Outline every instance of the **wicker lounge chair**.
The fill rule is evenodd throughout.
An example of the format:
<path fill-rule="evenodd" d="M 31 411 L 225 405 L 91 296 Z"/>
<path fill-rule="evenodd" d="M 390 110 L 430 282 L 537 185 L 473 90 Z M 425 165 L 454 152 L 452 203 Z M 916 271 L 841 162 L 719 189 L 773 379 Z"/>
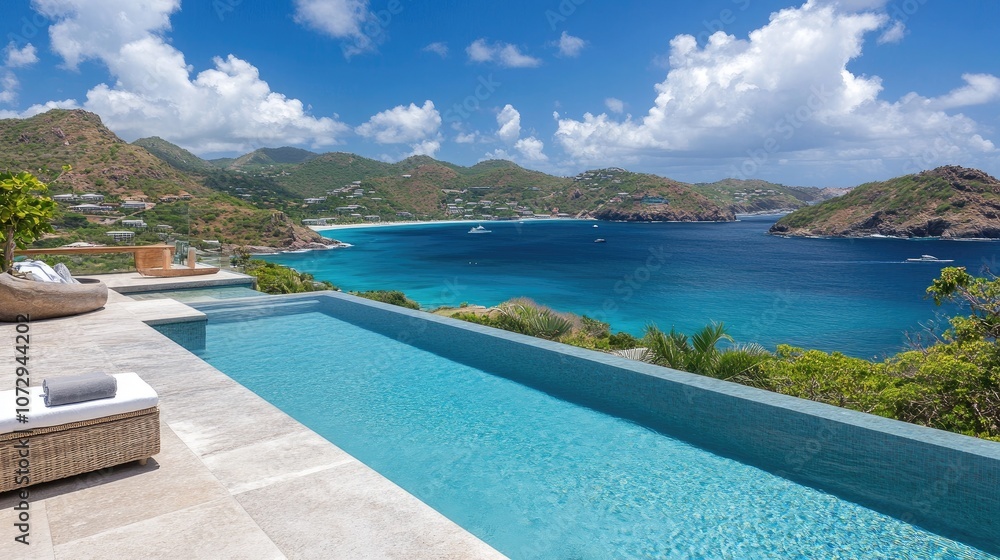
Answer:
<path fill-rule="evenodd" d="M 159 415 L 156 392 L 133 373 L 114 375 L 118 379 L 119 393 L 114 398 L 46 408 L 39 387 L 30 387 L 31 410 L 27 413 L 30 423 L 22 425 L 15 421 L 15 397 L 13 389 L 0 392 L 0 493 L 11 490 L 119 465 L 133 461 L 143 464 L 160 450 Z M 18 476 L 25 444 L 27 447 L 27 479 Z"/>

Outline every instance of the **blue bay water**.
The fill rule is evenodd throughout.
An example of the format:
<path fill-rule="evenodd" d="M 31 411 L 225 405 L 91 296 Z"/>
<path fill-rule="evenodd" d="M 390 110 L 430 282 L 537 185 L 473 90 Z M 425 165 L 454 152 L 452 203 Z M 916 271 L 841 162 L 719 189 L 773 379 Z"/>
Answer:
<path fill-rule="evenodd" d="M 1000 245 L 990 242 L 878 239 L 786 239 L 765 234 L 775 217 L 750 217 L 736 223 L 687 224 L 675 223 L 639 224 L 574 221 L 539 221 L 487 223 L 492 234 L 468 235 L 470 224 L 439 224 L 336 230 L 324 234 L 354 245 L 346 249 L 265 257 L 353 291 L 380 289 L 401 290 L 427 308 L 458 305 L 463 302 L 491 306 L 514 297 L 528 297 L 556 309 L 607 320 L 614 329 L 640 334 L 647 323 L 691 333 L 712 321 L 724 322 L 737 343 L 757 342 L 771 348 L 780 343 L 870 357 L 889 355 L 906 347 L 908 334 L 921 333 L 926 326 L 944 326 L 942 310 L 924 298 L 925 290 L 943 266 L 964 266 L 975 273 L 996 261 Z M 907 263 L 905 259 L 930 254 L 955 263 Z"/>

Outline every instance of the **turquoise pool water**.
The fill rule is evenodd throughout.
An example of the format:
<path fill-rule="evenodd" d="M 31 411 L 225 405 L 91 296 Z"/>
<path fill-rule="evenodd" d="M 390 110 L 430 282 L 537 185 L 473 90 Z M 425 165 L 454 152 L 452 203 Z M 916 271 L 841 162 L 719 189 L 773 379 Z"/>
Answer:
<path fill-rule="evenodd" d="M 191 288 L 176 290 L 169 290 L 148 292 L 128 293 L 128 297 L 137 300 L 172 299 L 182 302 L 191 303 L 260 296 L 267 295 L 244 286 L 219 286 L 206 288 Z"/>
<path fill-rule="evenodd" d="M 337 319 L 306 304 L 279 306 L 262 315 L 260 308 L 234 308 L 210 315 L 201 357 L 512 558 L 960 558 L 994 558 L 984 552 L 835 497 L 705 451 L 636 424 L 555 398 L 514 382 L 413 347 Z"/>

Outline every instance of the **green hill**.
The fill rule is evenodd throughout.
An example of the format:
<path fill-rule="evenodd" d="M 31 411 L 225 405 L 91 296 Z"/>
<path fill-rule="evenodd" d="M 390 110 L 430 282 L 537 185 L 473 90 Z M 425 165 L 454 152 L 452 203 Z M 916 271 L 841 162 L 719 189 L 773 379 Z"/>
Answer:
<path fill-rule="evenodd" d="M 133 145 L 140 146 L 150 153 L 177 169 L 186 172 L 203 173 L 216 169 L 213 165 L 190 152 L 158 137 L 150 137 L 134 141 Z"/>
<path fill-rule="evenodd" d="M 717 204 L 727 207 L 736 213 L 762 213 L 795 210 L 830 198 L 839 191 L 827 191 L 814 187 L 792 187 L 759 180 L 742 180 L 729 178 L 713 183 L 700 183 L 693 185 L 694 189 Z"/>
<path fill-rule="evenodd" d="M 201 159 L 159 138 L 146 139 L 142 144 L 151 147 L 156 155 L 141 145 L 126 143 L 104 126 L 98 115 L 80 110 L 52 110 L 29 118 L 0 120 L 0 169 L 31 172 L 50 185 L 50 195 L 91 193 L 104 195 L 104 202 L 116 206 L 102 213 L 85 215 L 74 212 L 69 207 L 82 201 L 61 202 L 54 222 L 58 234 L 38 242 L 45 246 L 56 246 L 76 241 L 111 243 L 106 231 L 123 228 L 121 219 L 141 219 L 150 226 L 147 230 L 137 229 L 136 243 L 153 243 L 177 237 L 198 242 L 204 239 L 217 239 L 223 243 L 280 246 L 319 240 L 318 235 L 291 222 L 284 213 L 260 209 L 252 204 L 206 186 L 204 177 L 185 170 L 203 169 Z M 156 206 L 148 209 L 123 210 L 116 205 L 126 199 L 144 200 Z M 190 201 L 171 198 L 184 193 L 191 195 Z M 72 166 L 71 171 L 60 174 L 64 165 Z M 156 229 L 160 224 L 171 228 Z"/>
<path fill-rule="evenodd" d="M 279 148 L 262 148 L 228 162 L 227 168 L 234 170 L 245 170 L 268 166 L 295 165 L 315 158 L 319 155 L 311 151 L 290 147 L 283 147 Z"/>
<path fill-rule="evenodd" d="M 452 218 L 483 219 L 510 219 L 536 215 L 556 215 L 638 221 L 664 221 L 733 220 L 733 213 L 686 184 L 651 175 L 637 174 L 618 169 L 587 172 L 575 178 L 558 177 L 523 168 L 507 160 L 489 160 L 466 167 L 416 155 L 396 163 L 388 163 L 349 153 L 338 152 L 315 155 L 301 150 L 259 150 L 232 160 L 207 162 L 208 168 L 190 166 L 189 158 L 176 156 L 184 150 L 170 150 L 157 143 L 155 153 L 164 154 L 165 161 L 202 176 L 206 185 L 250 201 L 259 206 L 284 210 L 294 219 L 334 218 L 341 223 L 357 222 L 375 216 L 382 220 L 411 219 L 430 220 Z M 218 170 L 223 163 L 227 170 Z"/>
<path fill-rule="evenodd" d="M 919 237 L 964 238 L 1000 238 L 1000 181 L 979 170 L 947 166 L 882 182 L 869 183 L 857 187 L 844 196 L 793 212 L 779 220 L 771 229 L 771 233 L 783 235 L 857 237 L 876 235 L 910 238 Z"/>

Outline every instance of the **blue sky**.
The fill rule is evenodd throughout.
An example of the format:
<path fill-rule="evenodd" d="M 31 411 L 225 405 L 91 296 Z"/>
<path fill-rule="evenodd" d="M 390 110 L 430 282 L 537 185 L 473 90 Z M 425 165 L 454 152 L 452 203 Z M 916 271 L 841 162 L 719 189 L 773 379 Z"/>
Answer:
<path fill-rule="evenodd" d="M 322 0 L 4 0 L 0 22 L 0 118 L 21 118 L 55 107 L 85 108 L 101 115 L 106 125 L 128 141 L 156 134 L 207 158 L 244 153 L 259 147 L 298 146 L 318 151 L 348 151 L 391 162 L 418 153 L 465 165 L 492 158 L 510 159 L 529 168 L 567 176 L 593 167 L 620 166 L 688 181 L 713 181 L 724 177 L 757 178 L 790 184 L 848 186 L 948 164 L 977 167 L 1000 176 L 1000 51 L 994 36 L 1000 22 L 1000 3 L 988 0 L 946 3 L 938 0 L 716 0 L 692 1 L 510 0 L 506 1 Z"/>

